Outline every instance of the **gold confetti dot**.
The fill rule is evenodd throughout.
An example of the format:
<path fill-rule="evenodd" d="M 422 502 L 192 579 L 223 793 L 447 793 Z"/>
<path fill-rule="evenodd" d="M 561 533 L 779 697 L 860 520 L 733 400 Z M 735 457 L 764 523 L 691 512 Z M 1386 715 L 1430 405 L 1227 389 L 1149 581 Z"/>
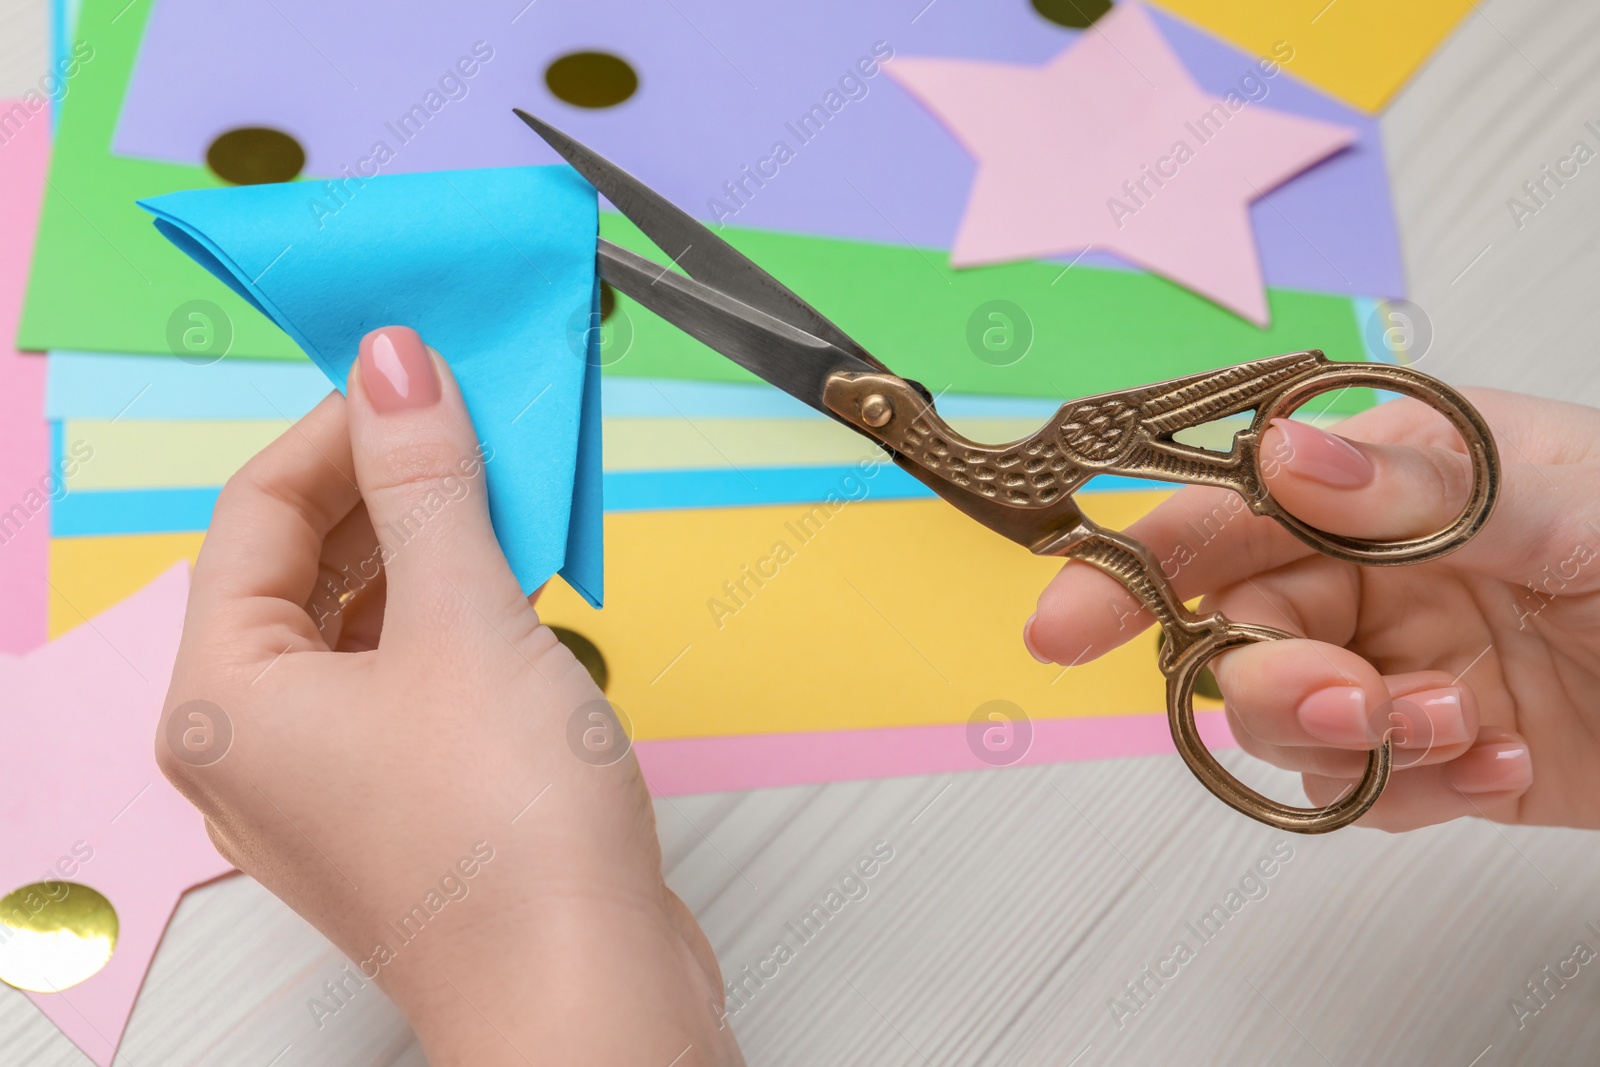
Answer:
<path fill-rule="evenodd" d="M 639 82 L 637 74 L 631 65 L 615 54 L 593 51 L 568 53 L 554 60 L 545 71 L 545 80 L 552 94 L 562 101 L 575 106 L 594 109 L 610 107 L 624 102 L 636 92 Z"/>
<path fill-rule="evenodd" d="M 212 142 L 206 153 L 206 163 L 220 178 L 237 185 L 250 185 L 291 181 L 300 173 L 306 162 L 305 150 L 291 135 L 278 130 L 261 127 L 243 127 L 224 132 Z"/>
<path fill-rule="evenodd" d="M 1113 7 L 1111 0 L 1032 0 L 1032 5 L 1039 14 L 1050 21 L 1064 27 L 1075 29 L 1087 28 Z"/>
<path fill-rule="evenodd" d="M 18 989 L 48 993 L 57 992 L 79 984 L 100 971 L 112 957 L 118 939 L 119 923 L 115 909 L 102 893 L 83 885 L 60 880 L 26 885 L 0 899 L 0 980 Z"/>

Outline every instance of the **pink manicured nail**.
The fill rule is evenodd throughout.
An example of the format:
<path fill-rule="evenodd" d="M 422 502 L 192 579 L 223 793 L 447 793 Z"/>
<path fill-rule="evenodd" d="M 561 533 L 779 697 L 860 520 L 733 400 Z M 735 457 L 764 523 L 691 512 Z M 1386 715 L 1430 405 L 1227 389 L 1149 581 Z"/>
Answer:
<path fill-rule="evenodd" d="M 1037 612 L 1029 617 L 1024 626 L 1023 635 L 1023 641 L 1026 649 L 1036 660 L 1042 663 L 1052 663 L 1050 659 L 1037 651 L 1032 642 L 1031 635 L 1031 629 L 1037 617 Z"/>
<path fill-rule="evenodd" d="M 1533 777 L 1531 758 L 1526 744 L 1519 741 L 1504 741 L 1476 745 L 1462 756 L 1445 765 L 1448 778 L 1451 784 L 1462 793 L 1475 794 L 1524 791 L 1531 785 Z"/>
<path fill-rule="evenodd" d="M 425 408 L 436 402 L 440 396 L 440 385 L 430 356 L 417 331 L 405 326 L 388 326 L 371 331 L 363 337 L 359 349 L 362 383 L 373 406 L 380 414 Z"/>
<path fill-rule="evenodd" d="M 1356 488 L 1367 485 L 1373 478 L 1374 468 L 1369 459 L 1347 440 L 1319 429 L 1309 424 L 1282 418 L 1273 418 L 1270 423 L 1282 433 L 1288 445 L 1288 455 L 1279 457 L 1280 464 L 1291 472 L 1335 488 Z"/>
<path fill-rule="evenodd" d="M 1375 741 L 1368 728 L 1366 695 L 1362 689 L 1352 686 L 1336 686 L 1318 690 L 1305 697 L 1295 710 L 1301 726 L 1313 737 L 1330 744 L 1352 747 L 1368 747 Z"/>
<path fill-rule="evenodd" d="M 1398 748 L 1423 750 L 1466 743 L 1472 740 L 1463 712 L 1461 689 L 1454 687 L 1422 691 L 1395 698 L 1387 716 L 1388 724 L 1375 724 L 1380 729 L 1394 729 L 1393 739 Z"/>

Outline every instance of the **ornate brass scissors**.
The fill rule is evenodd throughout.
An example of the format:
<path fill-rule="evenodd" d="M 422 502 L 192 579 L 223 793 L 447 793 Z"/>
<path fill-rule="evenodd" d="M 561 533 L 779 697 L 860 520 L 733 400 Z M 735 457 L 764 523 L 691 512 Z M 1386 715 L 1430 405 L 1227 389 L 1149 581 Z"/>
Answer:
<path fill-rule="evenodd" d="M 1270 627 L 1232 622 L 1219 613 L 1195 615 L 1176 597 L 1153 554 L 1142 543 L 1086 519 L 1071 494 L 1095 474 L 1112 474 L 1221 487 L 1239 493 L 1254 514 L 1269 516 L 1312 547 L 1341 560 L 1378 566 L 1436 559 L 1465 543 L 1486 522 L 1497 497 L 1499 459 L 1489 428 L 1471 404 L 1450 387 L 1410 369 L 1382 364 L 1332 362 L 1318 350 L 1287 354 L 1151 385 L 1067 402 L 1045 426 L 1024 440 L 996 447 L 968 440 L 943 421 L 924 386 L 896 375 L 808 304 L 704 226 L 618 167 L 520 109 L 517 114 L 686 272 L 674 272 L 604 240 L 599 242 L 599 272 L 611 285 L 746 369 L 884 446 L 896 464 L 974 520 L 1041 555 L 1064 556 L 1090 564 L 1121 582 L 1155 617 L 1165 636 L 1157 662 L 1167 681 L 1168 718 L 1177 749 L 1201 783 L 1234 809 L 1271 826 L 1302 833 L 1324 833 L 1352 823 L 1372 806 L 1388 781 L 1392 741 L 1385 736 L 1353 791 L 1327 807 L 1305 809 L 1281 804 L 1246 787 L 1219 764 L 1197 735 L 1192 703 L 1195 682 L 1209 659 L 1231 647 L 1294 636 Z M 1474 470 L 1470 499 L 1452 523 L 1431 535 L 1398 541 L 1366 540 L 1321 532 L 1286 512 L 1270 495 L 1257 467 L 1261 435 L 1272 418 L 1287 416 L 1317 394 L 1348 387 L 1373 387 L 1413 396 L 1443 414 L 1462 436 Z M 1226 454 L 1174 441 L 1182 429 L 1251 410 L 1255 417 Z"/>

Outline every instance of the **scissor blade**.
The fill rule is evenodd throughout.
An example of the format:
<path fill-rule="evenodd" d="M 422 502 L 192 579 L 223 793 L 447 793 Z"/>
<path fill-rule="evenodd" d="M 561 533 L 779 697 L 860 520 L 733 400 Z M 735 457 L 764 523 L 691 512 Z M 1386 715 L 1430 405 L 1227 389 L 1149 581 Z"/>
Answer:
<path fill-rule="evenodd" d="M 630 251 L 603 240 L 598 243 L 598 259 L 601 276 L 626 295 L 741 366 L 820 411 L 832 415 L 823 402 L 824 382 L 835 371 L 874 372 L 877 368 L 811 334 L 700 281 L 669 270 Z"/>
<path fill-rule="evenodd" d="M 543 121 L 517 108 L 513 112 L 540 136 L 689 275 L 716 288 L 752 307 L 818 337 L 882 373 L 888 370 L 822 314 L 706 227 L 624 170 Z"/>

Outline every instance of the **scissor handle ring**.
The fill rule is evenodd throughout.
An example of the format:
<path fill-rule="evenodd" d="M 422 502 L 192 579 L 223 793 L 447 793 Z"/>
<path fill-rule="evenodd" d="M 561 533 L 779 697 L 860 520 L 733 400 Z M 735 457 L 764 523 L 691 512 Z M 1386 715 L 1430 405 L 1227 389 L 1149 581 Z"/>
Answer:
<path fill-rule="evenodd" d="M 1299 520 L 1272 499 L 1263 482 L 1260 486 L 1265 511 L 1298 538 L 1330 556 L 1355 563 L 1379 565 L 1414 563 L 1437 558 L 1459 548 L 1486 523 L 1498 496 L 1499 461 L 1491 430 L 1474 406 L 1458 392 L 1435 379 L 1406 368 L 1377 364 L 1331 364 L 1274 397 L 1258 411 L 1255 425 L 1258 431 L 1265 428 L 1271 418 L 1287 416 L 1312 398 L 1333 389 L 1364 386 L 1401 393 L 1423 402 L 1447 418 L 1464 440 L 1474 476 L 1468 500 L 1459 515 L 1443 529 L 1421 537 L 1392 541 L 1372 540 L 1328 533 Z"/>
<path fill-rule="evenodd" d="M 1372 807 L 1387 784 L 1392 764 L 1392 745 L 1388 736 L 1369 755 L 1366 770 L 1352 792 L 1334 803 L 1320 808 L 1300 808 L 1280 803 L 1247 787 L 1221 766 L 1199 736 L 1194 717 L 1193 698 L 1194 684 L 1208 661 L 1221 652 L 1255 642 L 1289 638 L 1293 635 L 1269 627 L 1229 622 L 1221 632 L 1198 639 L 1182 652 L 1169 670 L 1167 692 L 1170 728 L 1176 748 L 1197 779 L 1218 798 L 1241 813 L 1277 829 L 1304 834 L 1328 833 L 1356 821 Z"/>

